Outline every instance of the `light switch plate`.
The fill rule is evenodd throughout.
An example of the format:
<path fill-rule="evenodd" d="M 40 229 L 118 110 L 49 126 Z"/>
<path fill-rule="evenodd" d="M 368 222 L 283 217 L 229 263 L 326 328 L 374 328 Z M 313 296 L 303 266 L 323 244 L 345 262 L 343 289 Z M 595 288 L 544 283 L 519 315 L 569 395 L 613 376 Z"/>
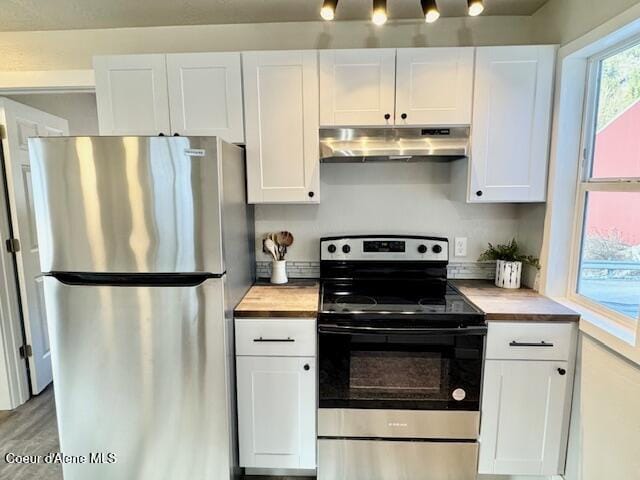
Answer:
<path fill-rule="evenodd" d="M 467 238 L 465 237 L 456 237 L 455 239 L 454 256 L 458 257 L 462 257 L 467 256 Z"/>

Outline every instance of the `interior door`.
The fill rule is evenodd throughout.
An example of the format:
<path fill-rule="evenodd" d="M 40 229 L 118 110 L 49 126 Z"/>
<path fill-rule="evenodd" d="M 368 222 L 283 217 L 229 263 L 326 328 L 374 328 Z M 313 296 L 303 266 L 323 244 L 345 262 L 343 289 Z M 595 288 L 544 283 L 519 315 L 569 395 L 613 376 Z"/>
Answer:
<path fill-rule="evenodd" d="M 32 392 L 38 395 L 52 380 L 49 339 L 44 304 L 43 282 L 39 257 L 39 245 L 37 236 L 33 203 L 30 160 L 26 138 L 34 136 L 57 136 L 68 135 L 68 121 L 13 101 L 2 99 L 2 121 L 6 134 L 3 139 L 4 161 L 6 172 L 10 211 L 14 238 L 18 239 L 20 247 L 15 254 L 18 276 L 23 318 L 27 342 L 31 347 L 31 354 L 28 359 Z"/>
<path fill-rule="evenodd" d="M 325 126 L 381 126 L 394 124 L 395 87 L 395 49 L 358 49 L 356 50 L 324 50 L 320 52 L 320 125 Z"/>
<path fill-rule="evenodd" d="M 231 143 L 244 143 L 244 129 L 242 91 L 241 62 L 240 53 L 230 52 L 217 52 L 213 53 L 167 54 L 167 70 L 172 133 L 195 136 L 218 136 Z"/>

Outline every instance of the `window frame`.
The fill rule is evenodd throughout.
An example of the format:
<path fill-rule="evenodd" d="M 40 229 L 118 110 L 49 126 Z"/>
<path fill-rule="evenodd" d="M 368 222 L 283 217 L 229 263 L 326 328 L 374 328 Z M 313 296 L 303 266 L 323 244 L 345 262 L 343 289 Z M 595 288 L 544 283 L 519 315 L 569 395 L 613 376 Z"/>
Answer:
<path fill-rule="evenodd" d="M 599 105 L 600 77 L 602 61 L 623 51 L 640 45 L 640 34 L 604 50 L 588 58 L 580 147 L 581 156 L 578 168 L 578 182 L 576 192 L 572 247 L 570 263 L 569 281 L 567 296 L 570 300 L 612 320 L 621 327 L 635 331 L 640 325 L 640 315 L 634 319 L 610 309 L 591 299 L 578 293 L 578 287 L 583 244 L 583 236 L 587 203 L 588 192 L 640 192 L 640 177 L 591 178 L 597 123 L 597 116 Z"/>

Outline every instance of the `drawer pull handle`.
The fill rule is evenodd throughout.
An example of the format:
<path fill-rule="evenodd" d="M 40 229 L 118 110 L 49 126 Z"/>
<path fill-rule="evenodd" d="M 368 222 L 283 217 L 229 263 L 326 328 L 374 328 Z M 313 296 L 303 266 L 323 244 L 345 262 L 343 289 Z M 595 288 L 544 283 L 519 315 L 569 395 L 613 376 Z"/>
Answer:
<path fill-rule="evenodd" d="M 544 341 L 538 343 L 522 342 L 512 341 L 508 344 L 512 347 L 553 347 L 554 345 L 553 343 L 549 343 Z"/>
<path fill-rule="evenodd" d="M 280 339 L 276 338 L 272 339 L 260 337 L 252 340 L 255 342 L 295 342 L 295 339 L 288 337 L 285 339 Z"/>

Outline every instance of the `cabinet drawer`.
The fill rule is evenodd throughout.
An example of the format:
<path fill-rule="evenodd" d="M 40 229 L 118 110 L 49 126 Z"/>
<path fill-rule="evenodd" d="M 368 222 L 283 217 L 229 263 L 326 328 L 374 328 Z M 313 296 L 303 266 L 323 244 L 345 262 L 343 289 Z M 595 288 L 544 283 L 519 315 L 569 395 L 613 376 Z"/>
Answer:
<path fill-rule="evenodd" d="M 235 319 L 236 355 L 243 356 L 315 356 L 316 348 L 316 324 L 315 319 Z"/>
<path fill-rule="evenodd" d="M 487 338 L 486 359 L 493 359 L 553 360 L 568 360 L 572 350 L 572 346 L 576 332 L 576 325 L 572 323 L 560 323 L 556 324 L 546 323 L 502 322 L 489 322 Z"/>

